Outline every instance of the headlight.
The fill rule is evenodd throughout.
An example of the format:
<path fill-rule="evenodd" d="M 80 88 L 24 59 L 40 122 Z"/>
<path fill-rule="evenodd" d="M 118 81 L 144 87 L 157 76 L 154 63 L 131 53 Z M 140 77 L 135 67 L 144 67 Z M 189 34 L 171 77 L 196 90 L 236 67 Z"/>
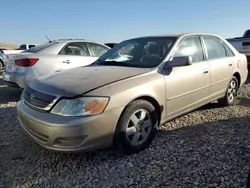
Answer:
<path fill-rule="evenodd" d="M 63 116 L 76 116 L 95 115 L 103 112 L 108 103 L 109 99 L 108 97 L 81 97 L 83 98 L 70 99 L 64 100 L 66 99 L 61 100 L 52 110 L 51 113 Z"/>

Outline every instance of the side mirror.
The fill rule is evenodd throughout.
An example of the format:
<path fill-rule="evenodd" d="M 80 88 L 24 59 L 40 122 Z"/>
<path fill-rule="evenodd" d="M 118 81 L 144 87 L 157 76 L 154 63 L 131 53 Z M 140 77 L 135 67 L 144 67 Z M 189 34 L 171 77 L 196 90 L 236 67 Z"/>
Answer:
<path fill-rule="evenodd" d="M 163 67 L 167 68 L 178 67 L 183 66 L 187 66 L 192 64 L 192 57 L 190 56 L 181 56 L 179 57 L 175 57 L 170 61 L 166 62 L 166 66 Z"/>

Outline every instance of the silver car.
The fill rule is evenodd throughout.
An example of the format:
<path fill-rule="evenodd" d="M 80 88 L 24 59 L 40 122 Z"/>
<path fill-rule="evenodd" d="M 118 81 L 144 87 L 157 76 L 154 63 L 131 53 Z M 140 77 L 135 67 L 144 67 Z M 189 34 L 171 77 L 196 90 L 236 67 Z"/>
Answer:
<path fill-rule="evenodd" d="M 19 54 L 9 54 L 6 63 L 5 70 L 3 74 L 3 78 L 9 86 L 24 88 L 32 81 L 37 77 L 55 73 L 62 70 L 69 69 L 82 66 L 86 66 L 94 62 L 100 56 L 107 52 L 111 48 L 100 43 L 84 40 L 62 39 L 60 40 L 52 41 L 29 49 Z"/>
<path fill-rule="evenodd" d="M 248 74 L 246 56 L 237 52 L 229 43 L 219 36 L 214 35 L 189 33 L 191 34 L 144 37 L 123 41 L 101 57 L 91 66 L 71 69 L 36 79 L 23 92 L 21 101 L 17 104 L 17 114 L 22 127 L 32 139 L 44 147 L 49 149 L 61 151 L 87 151 L 101 148 L 116 144 L 123 151 L 127 153 L 136 153 L 148 147 L 153 139 L 158 126 L 170 120 L 217 99 L 220 104 L 227 106 L 235 104 L 238 90 L 245 82 Z"/>

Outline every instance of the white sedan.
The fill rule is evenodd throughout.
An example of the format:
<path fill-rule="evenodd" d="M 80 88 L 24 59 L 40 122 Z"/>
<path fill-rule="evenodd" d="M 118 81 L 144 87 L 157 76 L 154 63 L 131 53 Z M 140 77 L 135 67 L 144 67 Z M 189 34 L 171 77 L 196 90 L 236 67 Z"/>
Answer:
<path fill-rule="evenodd" d="M 100 43 L 77 39 L 63 39 L 59 40 L 51 41 L 50 42 L 37 46 L 18 54 L 11 54 L 7 56 L 5 69 L 3 74 L 3 78 L 8 86 L 24 88 L 32 81 L 37 77 L 55 73 L 56 72 L 63 70 L 82 66 L 86 66 L 91 64 L 95 61 L 102 55 L 108 51 L 109 51 L 110 47 Z"/>

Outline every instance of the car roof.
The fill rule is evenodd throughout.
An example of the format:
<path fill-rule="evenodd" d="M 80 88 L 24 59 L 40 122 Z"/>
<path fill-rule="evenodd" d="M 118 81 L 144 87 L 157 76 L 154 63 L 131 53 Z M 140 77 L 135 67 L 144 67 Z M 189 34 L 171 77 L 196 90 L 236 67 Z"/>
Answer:
<path fill-rule="evenodd" d="M 93 40 L 83 39 L 57 39 L 50 42 L 62 43 L 75 42 L 87 42 L 100 44 L 106 46 L 104 43 L 98 42 Z"/>
<path fill-rule="evenodd" d="M 147 38 L 160 37 L 167 37 L 165 38 L 169 37 L 172 37 L 179 38 L 187 36 L 200 35 L 208 35 L 212 36 L 221 37 L 219 36 L 214 34 L 206 33 L 193 33 L 189 32 L 191 33 L 181 33 L 167 34 L 163 34 L 155 35 L 147 36 L 132 38 L 135 39 Z"/>

